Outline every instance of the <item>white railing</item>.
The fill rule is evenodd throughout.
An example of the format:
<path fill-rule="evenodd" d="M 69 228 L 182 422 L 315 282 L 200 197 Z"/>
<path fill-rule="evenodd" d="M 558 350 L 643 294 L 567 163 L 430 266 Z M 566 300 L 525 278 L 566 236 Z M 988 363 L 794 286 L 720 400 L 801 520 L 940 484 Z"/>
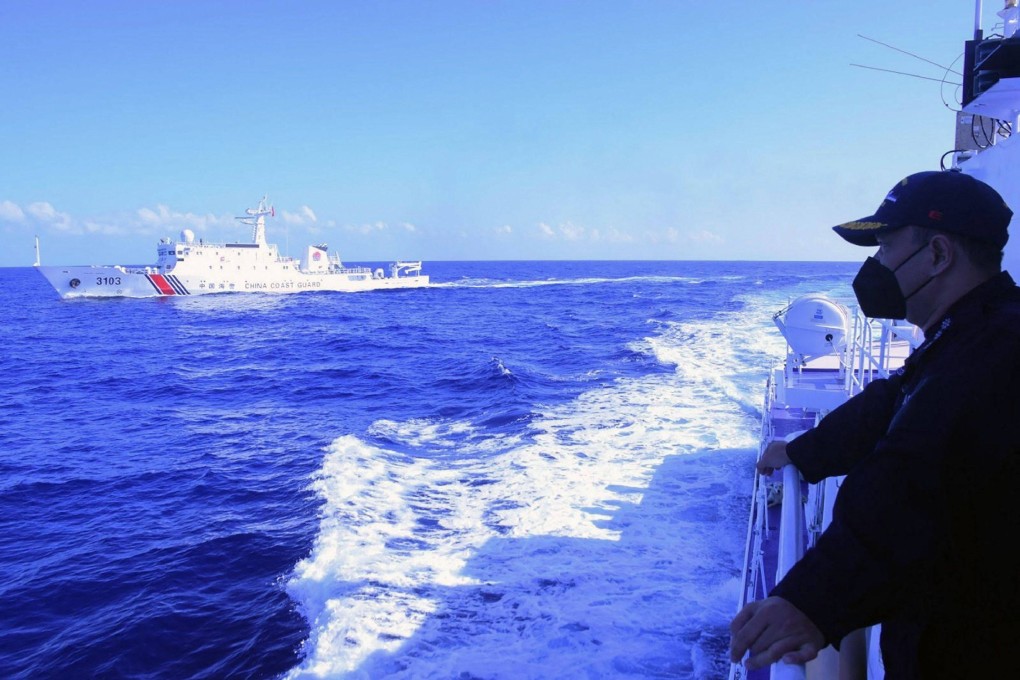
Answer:
<path fill-rule="evenodd" d="M 803 510 L 800 472 L 792 465 L 786 465 L 783 469 L 781 520 L 776 582 L 783 578 L 803 555 L 804 551 L 804 514 Z"/>
<path fill-rule="evenodd" d="M 744 585 L 738 610 L 748 603 L 766 595 L 765 589 L 767 584 L 764 561 L 763 541 L 769 530 L 767 515 L 767 486 L 761 475 L 755 472 L 752 491 L 745 546 L 744 566 L 746 570 L 744 574 Z M 767 379 L 759 444 L 758 458 L 760 458 L 767 442 L 771 441 L 774 432 L 771 420 L 768 416 L 775 398 L 774 374 Z M 729 680 L 746 680 L 746 670 L 741 663 L 731 664 Z"/>
<path fill-rule="evenodd" d="M 906 354 L 919 346 L 921 339 L 920 332 L 915 326 L 908 324 L 899 324 L 891 320 L 867 319 L 855 310 L 852 335 L 844 350 L 843 367 L 852 369 L 845 371 L 845 386 L 848 397 L 860 392 L 867 384 L 877 376 L 883 378 L 888 377 L 892 371 Z M 892 351 L 896 345 L 910 347 L 901 356 Z"/>
<path fill-rule="evenodd" d="M 867 319 L 855 311 L 853 332 L 845 348 L 842 362 L 847 398 L 860 391 L 872 380 L 878 377 L 885 378 L 921 343 L 921 337 L 917 328 L 908 324 L 898 324 L 894 321 Z M 801 475 L 793 465 L 787 465 L 783 470 L 783 496 L 776 581 L 782 579 L 831 521 L 833 503 L 843 477 L 830 478 L 811 486 L 807 505 L 801 502 Z M 806 665 L 789 665 L 779 662 L 771 667 L 771 680 L 802 680 L 806 675 Z M 826 654 L 824 649 L 817 662 L 830 670 L 839 663 L 833 652 Z M 808 545 L 804 544 L 805 532 L 808 536 Z M 893 351 L 898 343 L 900 352 Z M 819 421 L 824 413 L 818 413 Z"/>
<path fill-rule="evenodd" d="M 855 310 L 852 331 L 840 358 L 840 368 L 847 398 L 857 393 L 876 377 L 887 377 L 922 340 L 916 327 L 890 321 L 868 319 Z M 834 478 L 810 487 L 807 504 L 802 500 L 802 483 L 800 474 L 792 464 L 783 468 L 781 517 L 779 529 L 776 582 L 782 579 L 831 521 L 832 505 L 842 478 Z M 752 505 L 745 548 L 745 581 L 740 608 L 750 602 L 767 596 L 768 580 L 765 573 L 764 543 L 770 531 L 767 513 L 769 486 L 756 472 L 753 489 Z M 788 372 L 774 372 L 768 381 L 762 422 L 759 457 L 775 436 L 770 416 L 777 389 L 775 379 L 786 380 Z M 771 667 L 771 680 L 803 680 L 806 676 L 806 666 L 802 664 L 789 665 L 779 662 Z M 745 680 L 748 672 L 739 664 L 731 664 L 730 680 Z M 823 660 L 816 661 L 831 670 L 834 657 Z M 826 412 L 821 410 L 816 417 L 821 418 Z"/>

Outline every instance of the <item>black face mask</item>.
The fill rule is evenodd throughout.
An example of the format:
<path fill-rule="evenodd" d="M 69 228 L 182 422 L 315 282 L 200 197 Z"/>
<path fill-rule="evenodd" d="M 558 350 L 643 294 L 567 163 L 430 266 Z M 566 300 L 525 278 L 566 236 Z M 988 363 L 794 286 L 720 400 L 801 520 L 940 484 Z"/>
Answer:
<path fill-rule="evenodd" d="M 861 310 L 868 317 L 900 320 L 906 318 L 906 302 L 935 278 L 931 276 L 927 281 L 908 295 L 903 294 L 894 273 L 929 245 L 925 244 L 904 260 L 894 270 L 886 267 L 873 257 L 868 257 L 855 278 L 852 285 Z"/>

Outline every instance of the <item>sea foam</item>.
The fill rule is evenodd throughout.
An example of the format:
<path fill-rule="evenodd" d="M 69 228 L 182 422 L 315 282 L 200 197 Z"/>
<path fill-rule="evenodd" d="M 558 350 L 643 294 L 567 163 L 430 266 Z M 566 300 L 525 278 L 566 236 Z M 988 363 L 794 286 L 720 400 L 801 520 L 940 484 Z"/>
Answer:
<path fill-rule="evenodd" d="M 755 381 L 735 369 L 734 354 L 774 351 L 753 342 L 761 327 L 743 325 L 730 332 L 715 323 L 662 323 L 641 346 L 675 371 L 621 379 L 538 414 L 529 440 L 502 442 L 498 453 L 472 437 L 472 423 L 428 420 L 375 422 L 369 433 L 382 434 L 402 450 L 381 448 L 349 434 L 335 439 L 313 484 L 324 504 L 320 532 L 311 556 L 297 565 L 289 589 L 307 614 L 311 629 L 305 659 L 289 677 L 538 678 L 634 676 L 715 677 L 736 597 L 734 579 L 742 548 L 743 502 L 756 443 L 754 420 L 763 372 L 754 370 Z M 414 456 L 406 449 L 446 449 L 457 446 L 459 458 Z"/>

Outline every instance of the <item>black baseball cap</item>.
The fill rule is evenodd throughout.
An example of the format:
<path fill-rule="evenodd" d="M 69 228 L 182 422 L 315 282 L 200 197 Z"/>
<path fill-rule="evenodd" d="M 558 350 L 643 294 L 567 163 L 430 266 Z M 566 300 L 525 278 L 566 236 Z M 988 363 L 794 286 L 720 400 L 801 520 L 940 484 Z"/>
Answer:
<path fill-rule="evenodd" d="M 848 242 L 862 246 L 878 246 L 876 236 L 910 225 L 925 227 L 958 234 L 990 243 L 1002 250 L 1008 239 L 1007 229 L 1013 214 L 998 192 L 985 183 L 959 171 L 927 171 L 909 175 L 893 187 L 873 215 L 833 227 L 834 231 Z"/>

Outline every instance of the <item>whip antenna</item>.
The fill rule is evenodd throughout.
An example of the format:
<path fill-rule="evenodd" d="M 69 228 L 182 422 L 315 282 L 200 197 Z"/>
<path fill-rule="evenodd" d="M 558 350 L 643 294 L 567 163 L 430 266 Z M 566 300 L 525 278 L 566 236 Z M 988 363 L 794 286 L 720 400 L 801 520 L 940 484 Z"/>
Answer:
<path fill-rule="evenodd" d="M 907 55 L 935 66 L 946 71 L 947 72 L 962 76 L 963 74 L 956 71 L 953 71 L 951 67 L 947 67 L 938 63 L 908 51 L 896 47 L 870 37 L 861 34 L 857 34 L 859 37 Z M 912 74 L 904 74 L 908 76 Z"/>

